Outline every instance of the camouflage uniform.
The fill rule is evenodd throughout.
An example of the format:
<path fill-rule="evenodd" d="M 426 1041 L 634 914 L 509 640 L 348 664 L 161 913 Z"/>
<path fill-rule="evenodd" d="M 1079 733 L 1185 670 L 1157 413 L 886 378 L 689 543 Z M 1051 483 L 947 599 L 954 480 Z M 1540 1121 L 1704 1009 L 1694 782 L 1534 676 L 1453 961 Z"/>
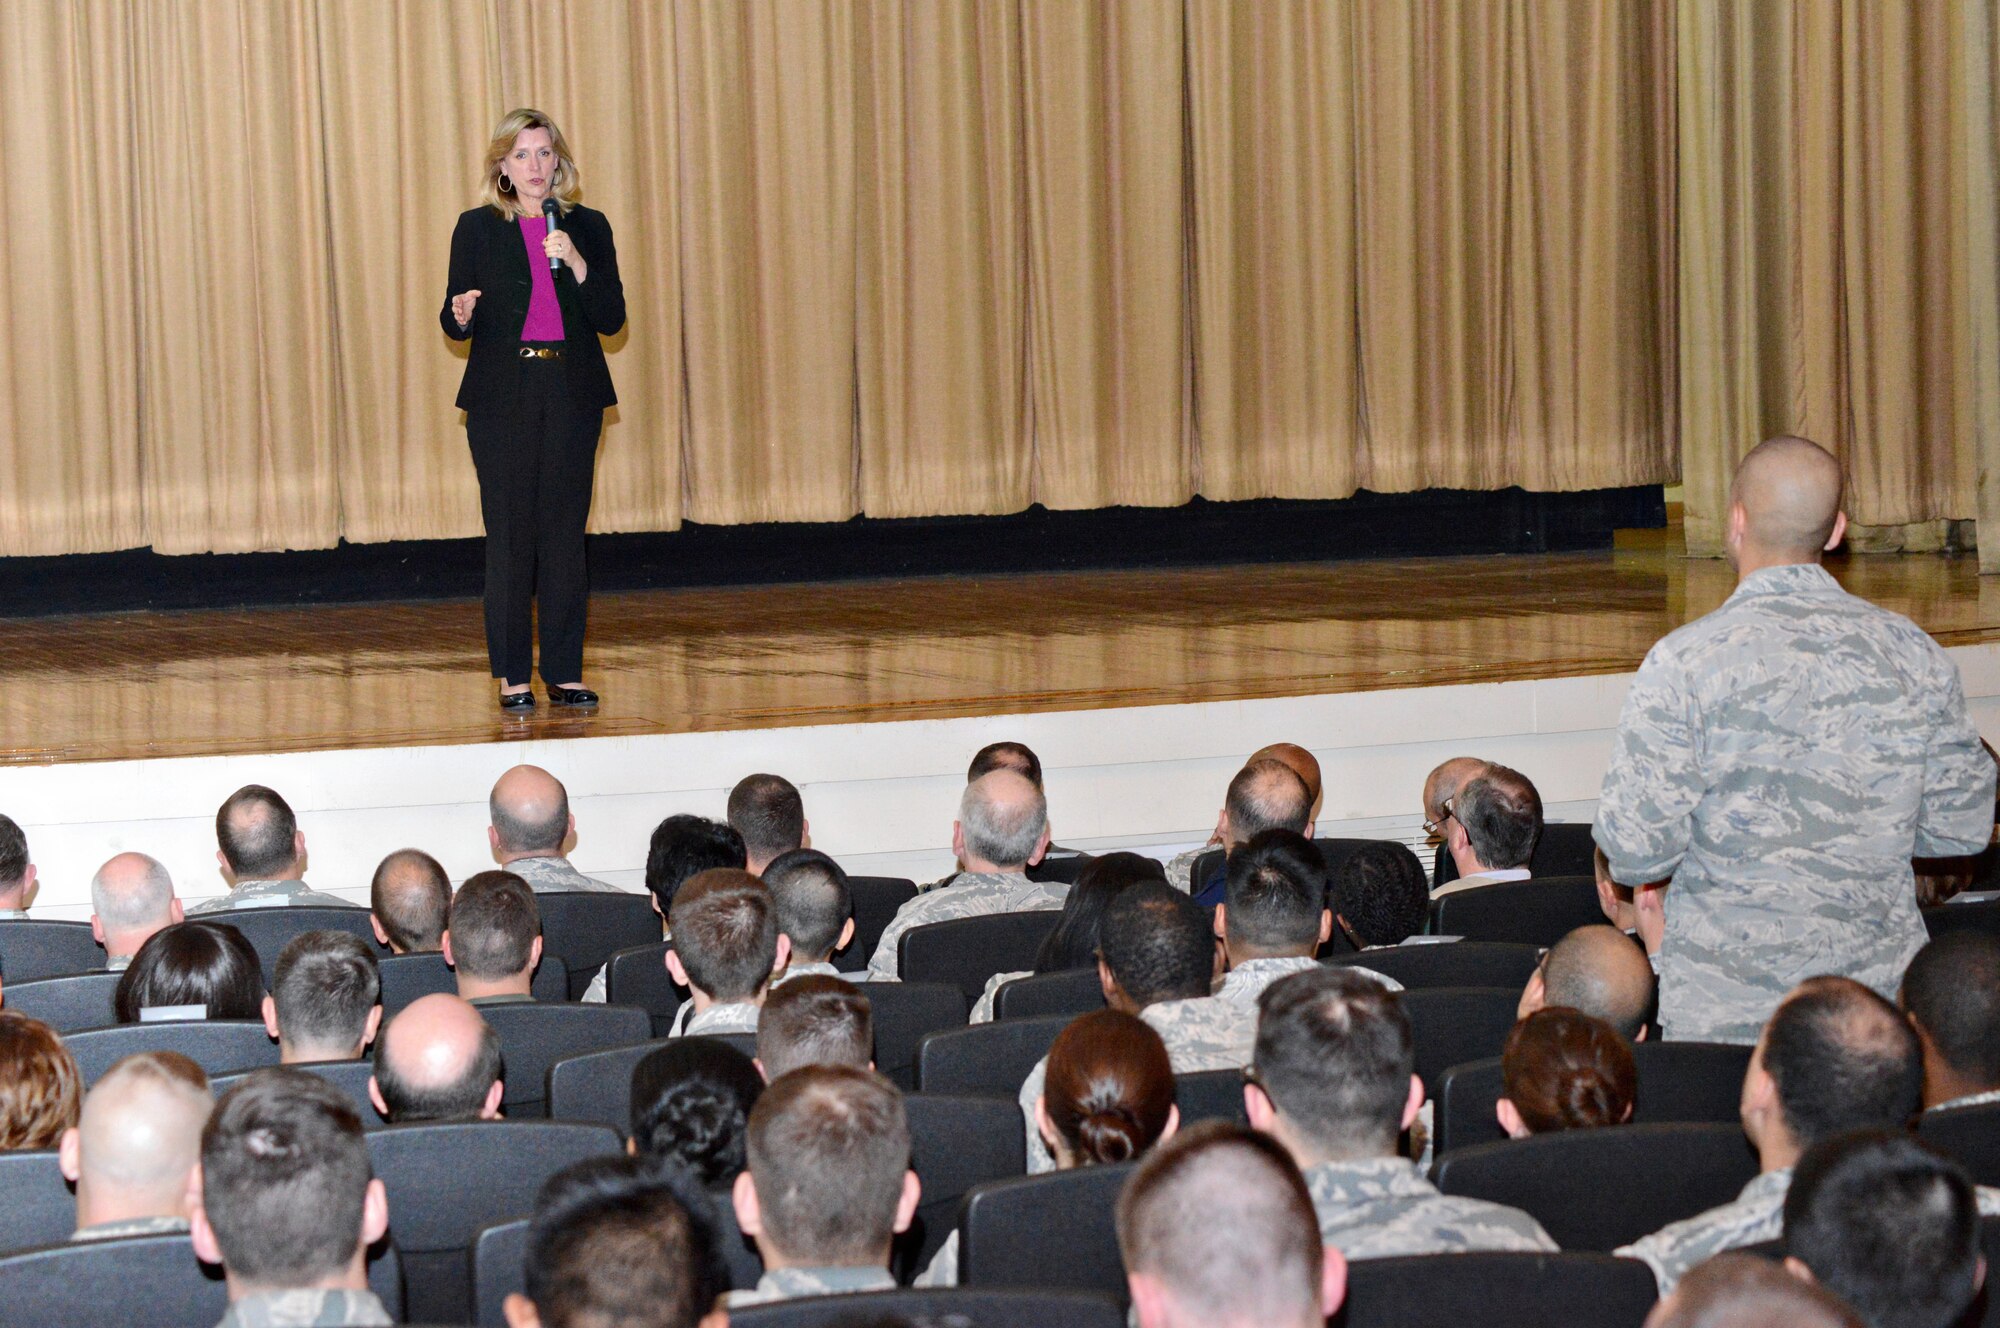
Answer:
<path fill-rule="evenodd" d="M 25 920 L 29 918 L 28 910 L 24 908 L 0 909 L 0 921 L 11 920 Z"/>
<path fill-rule="evenodd" d="M 1349 1261 L 1409 1255 L 1486 1251 L 1556 1251 L 1556 1244 L 1530 1215 L 1517 1209 L 1487 1201 L 1441 1194 L 1409 1160 L 1395 1156 L 1321 1163 L 1303 1172 L 1326 1243 L 1339 1248 Z"/>
<path fill-rule="evenodd" d="M 189 1219 L 173 1215 L 161 1215 L 103 1222 L 79 1229 L 68 1238 L 70 1242 L 86 1242 L 134 1236 L 161 1234 L 186 1234 L 190 1228 Z"/>
<path fill-rule="evenodd" d="M 749 1002 L 733 1002 L 712 1005 L 696 1015 L 691 1001 L 682 1005 L 677 1013 L 669 1037 L 741 1033 L 756 1034 L 761 1007 Z"/>
<path fill-rule="evenodd" d="M 772 986 L 775 987 L 795 978 L 812 975 L 832 977 L 851 982 L 859 980 L 863 975 L 843 973 L 828 961 L 791 962 L 786 969 L 773 980 Z"/>
<path fill-rule="evenodd" d="M 1818 565 L 1792 565 L 1754 571 L 1720 609 L 1668 635 L 1651 649 L 1632 684 L 1602 791 L 1594 834 L 1619 882 L 1642 883 L 1671 877 L 1660 966 L 1662 1030 L 1672 1039 L 1752 1042 L 1782 996 L 1806 976 L 1838 973 L 1861 981 L 1892 999 L 1903 969 L 1927 938 L 1914 898 L 1911 857 L 1964 855 L 1986 847 L 1993 827 L 1995 770 L 1969 720 L 1958 671 L 1932 640 L 1910 621 L 1848 594 Z"/>
<path fill-rule="evenodd" d="M 184 914 L 188 917 L 241 909 L 302 906 L 365 907 L 333 895 L 311 890 L 303 880 L 241 881 L 229 893 L 203 900 L 186 907 Z"/>
<path fill-rule="evenodd" d="M 377 1297 L 367 1291 L 318 1289 L 254 1293 L 235 1301 L 216 1328 L 349 1328 L 353 1326 L 390 1325 L 394 1322 Z"/>
<path fill-rule="evenodd" d="M 1060 910 L 1070 887 L 1056 882 L 1036 883 L 1017 873 L 960 873 L 953 882 L 906 902 L 885 929 L 865 975 L 867 981 L 899 981 L 897 945 L 902 933 L 917 925 L 1002 913 Z"/>
<path fill-rule="evenodd" d="M 931 1262 L 913 1281 L 912 1286 L 919 1288 L 950 1288 L 958 1285 L 958 1262 L 959 1232 L 955 1229 L 949 1233 Z"/>
<path fill-rule="evenodd" d="M 971 1011 L 968 1020 L 969 1024 L 987 1023 L 994 1019 L 993 1009 L 998 989 L 1010 981 L 1035 975 L 1029 971 L 1009 971 L 995 974 L 989 981 Z"/>
<path fill-rule="evenodd" d="M 1993 1089 L 1964 1096 L 1946 1101 L 1928 1109 L 1933 1112 L 1940 1112 L 1985 1105 L 2000 1103 L 2000 1089 Z"/>
<path fill-rule="evenodd" d="M 516 859 L 500 869 L 516 875 L 525 881 L 534 893 L 588 892 L 611 893 L 642 893 L 626 891 L 617 886 L 582 874 L 564 856 L 557 854 Z"/>
<path fill-rule="evenodd" d="M 727 1309 L 804 1297 L 898 1290 L 896 1280 L 883 1267 L 825 1267 L 766 1270 L 753 1290 L 737 1290 L 726 1293 L 722 1300 Z"/>
<path fill-rule="evenodd" d="M 1216 845 L 1206 844 L 1176 855 L 1165 863 L 1166 879 L 1170 885 L 1184 893 L 1192 893 L 1192 870 L 1196 861 L 1211 851 Z"/>

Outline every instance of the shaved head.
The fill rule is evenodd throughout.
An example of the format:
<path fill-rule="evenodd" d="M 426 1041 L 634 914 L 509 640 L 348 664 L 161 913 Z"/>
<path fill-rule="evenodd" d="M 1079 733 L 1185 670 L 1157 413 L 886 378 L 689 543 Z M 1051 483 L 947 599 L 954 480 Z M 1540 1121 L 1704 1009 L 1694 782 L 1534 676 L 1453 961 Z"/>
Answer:
<path fill-rule="evenodd" d="M 1655 978 L 1643 948 L 1617 929 L 1602 923 L 1576 928 L 1550 949 L 1539 974 L 1543 995 L 1538 1007 L 1568 1007 L 1608 1023 L 1628 1041 L 1636 1039 L 1653 1007 Z M 1531 978 L 1528 998 L 1534 997 L 1535 981 Z"/>
<path fill-rule="evenodd" d="M 1289 767 L 1304 783 L 1309 791 L 1311 804 L 1318 805 L 1322 791 L 1322 776 L 1319 763 L 1310 751 L 1296 744 L 1280 742 L 1260 749 L 1245 762 L 1246 767 L 1264 760 L 1275 760 Z"/>
<path fill-rule="evenodd" d="M 499 1073 L 500 1054 L 497 1037 L 474 1006 L 453 994 L 427 994 L 405 1008 L 383 1029 L 376 1046 L 375 1077 L 391 1122 L 477 1118 Z"/>
<path fill-rule="evenodd" d="M 1423 795 L 1423 805 L 1426 818 L 1434 821 L 1443 818 L 1443 802 L 1455 797 L 1464 784 L 1485 772 L 1488 763 L 1482 759 L 1469 757 L 1454 757 L 1440 764 L 1426 778 Z"/>
<path fill-rule="evenodd" d="M 560 851 L 568 833 L 570 813 L 564 785 L 546 770 L 525 763 L 506 771 L 495 784 L 489 799 L 490 819 L 497 836 L 497 847 L 504 853 L 544 853 Z"/>
<path fill-rule="evenodd" d="M 199 1159 L 201 1137 L 213 1104 L 205 1075 L 191 1060 L 176 1053 L 155 1052 L 130 1055 L 116 1062 L 85 1096 L 76 1138 L 74 1167 L 78 1190 L 78 1226 L 135 1217 L 183 1215 L 190 1171 Z M 66 1172 L 71 1150 L 65 1148 Z"/>
<path fill-rule="evenodd" d="M 1840 462 L 1817 443 L 1794 435 L 1779 435 L 1758 445 L 1742 460 L 1733 479 L 1731 504 L 1742 511 L 1741 543 L 1765 558 L 1803 562 L 1816 561 L 1835 536 L 1843 486 Z"/>

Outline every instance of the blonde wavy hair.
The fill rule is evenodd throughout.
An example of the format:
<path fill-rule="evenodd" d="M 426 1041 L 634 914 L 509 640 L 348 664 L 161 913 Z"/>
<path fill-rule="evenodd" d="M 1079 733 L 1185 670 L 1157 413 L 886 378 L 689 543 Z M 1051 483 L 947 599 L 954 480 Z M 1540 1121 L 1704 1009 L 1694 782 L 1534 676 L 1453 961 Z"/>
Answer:
<path fill-rule="evenodd" d="M 522 214 L 513 191 L 500 189 L 502 162 L 511 150 L 517 137 L 526 130 L 544 129 L 549 132 L 558 163 L 550 192 L 564 214 L 581 201 L 581 173 L 559 128 L 547 114 L 533 108 L 520 108 L 510 112 L 501 119 L 486 150 L 483 177 L 479 191 L 480 201 L 508 219 Z"/>
<path fill-rule="evenodd" d="M 82 1096 L 81 1074 L 69 1051 L 49 1027 L 16 1011 L 0 1010 L 0 1150 L 55 1148 L 65 1130 L 78 1123 Z"/>

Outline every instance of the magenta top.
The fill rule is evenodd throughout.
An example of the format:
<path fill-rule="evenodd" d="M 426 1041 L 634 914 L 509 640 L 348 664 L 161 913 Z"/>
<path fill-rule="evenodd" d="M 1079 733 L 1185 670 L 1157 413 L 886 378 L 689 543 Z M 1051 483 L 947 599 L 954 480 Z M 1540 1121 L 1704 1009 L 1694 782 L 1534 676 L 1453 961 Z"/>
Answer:
<path fill-rule="evenodd" d="M 565 339 L 564 325 L 548 260 L 543 248 L 547 232 L 547 220 L 542 216 L 519 217 L 519 225 L 528 253 L 531 276 L 531 297 L 521 337 L 523 342 L 559 342 Z"/>

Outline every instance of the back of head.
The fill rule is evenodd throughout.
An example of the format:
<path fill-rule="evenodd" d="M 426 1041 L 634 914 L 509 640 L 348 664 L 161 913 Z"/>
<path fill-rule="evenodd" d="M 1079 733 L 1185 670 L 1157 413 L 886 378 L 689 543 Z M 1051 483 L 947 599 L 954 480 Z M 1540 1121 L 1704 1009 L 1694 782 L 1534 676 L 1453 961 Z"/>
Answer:
<path fill-rule="evenodd" d="M 371 911 L 394 948 L 400 953 L 425 953 L 439 950 L 452 896 L 450 881 L 438 860 L 419 849 L 401 849 L 386 856 L 376 869 L 371 882 Z"/>
<path fill-rule="evenodd" d="M 1254 759 L 1231 780 L 1225 802 L 1232 842 L 1239 845 L 1264 831 L 1277 828 L 1302 834 L 1312 817 L 1312 790 L 1290 766 L 1274 758 Z"/>
<path fill-rule="evenodd" d="M 1865 1328 L 1860 1319 L 1834 1296 L 1789 1274 L 1777 1262 L 1751 1254 L 1724 1252 L 1695 1267 L 1679 1281 L 1674 1292 L 1659 1303 L 1646 1320 L 1645 1328 Z"/>
<path fill-rule="evenodd" d="M 282 1039 L 295 1048 L 323 1051 L 330 1060 L 359 1055 L 370 1014 L 380 1001 L 380 979 L 377 961 L 370 947 L 358 937 L 344 931 L 316 930 L 299 934 L 282 949 L 274 969 L 272 995 Z"/>
<path fill-rule="evenodd" d="M 959 814 L 966 854 L 1004 869 L 1021 869 L 1035 852 L 1047 828 L 1047 806 L 1041 787 L 1012 770 L 997 770 L 970 782 L 962 795 Z"/>
<path fill-rule="evenodd" d="M 1323 858 L 1309 840 L 1289 829 L 1272 829 L 1261 832 L 1229 853 L 1225 888 L 1226 934 L 1233 954 L 1248 950 L 1261 954 L 1311 955 L 1318 945 L 1328 899 L 1327 876 Z"/>
<path fill-rule="evenodd" d="M 2000 1088 L 2000 937 L 1985 932 L 1961 931 L 1946 934 L 1926 944 L 1907 968 L 1899 993 L 1902 1007 L 1926 1037 L 1937 1057 L 1965 1082 L 1983 1088 Z"/>
<path fill-rule="evenodd" d="M 698 816 L 679 814 L 664 818 L 651 835 L 645 871 L 645 882 L 663 916 L 668 913 L 682 884 L 704 871 L 725 868 L 743 869 L 748 864 L 743 838 L 730 826 Z"/>
<path fill-rule="evenodd" d="M 106 862 L 91 879 L 92 910 L 107 932 L 125 932 L 168 925 L 172 919 L 171 909 L 175 897 L 173 880 L 164 865 L 148 855 L 125 852 Z"/>
<path fill-rule="evenodd" d="M 1546 1005 L 1569 1007 L 1608 1023 L 1628 1041 L 1636 1039 L 1654 1008 L 1656 978 L 1642 948 L 1615 928 L 1602 923 L 1576 928 L 1550 949 L 1541 968 Z"/>
<path fill-rule="evenodd" d="M 84 1097 L 79 1125 L 80 1186 L 96 1193 L 115 1192 L 129 1204 L 152 1203 L 163 1213 L 177 1211 L 186 1193 L 188 1175 L 199 1158 L 202 1133 L 214 1105 L 206 1075 L 191 1059 L 174 1052 L 143 1052 L 121 1058 L 110 1067 Z"/>
<path fill-rule="evenodd" d="M 1245 765 L 1251 765 L 1263 760 L 1275 760 L 1287 766 L 1300 778 L 1307 788 L 1309 809 L 1318 803 L 1322 789 L 1322 772 L 1317 758 L 1307 749 L 1295 743 L 1282 742 L 1264 746 L 1251 755 Z"/>
<path fill-rule="evenodd" d="M 73 1057 L 52 1028 L 15 1010 L 0 1009 L 0 1150 L 55 1148 L 65 1130 L 77 1123 L 82 1095 L 81 1077 Z"/>
<path fill-rule="evenodd" d="M 1161 1138 L 1176 1102 L 1172 1065 L 1160 1034 L 1137 1017 L 1112 1009 L 1080 1015 L 1059 1034 L 1047 1055 L 1044 1106 L 1056 1131 L 1078 1164 L 1114 1164 L 1133 1160 Z"/>
<path fill-rule="evenodd" d="M 1038 789 L 1043 787 L 1043 772 L 1041 762 L 1035 752 L 1024 744 L 1010 741 L 1001 741 L 986 745 L 976 753 L 969 766 L 966 778 L 968 785 L 996 770 L 1010 770 L 1021 775 Z"/>
<path fill-rule="evenodd" d="M 1319 1153 L 1328 1159 L 1357 1159 L 1391 1155 L 1395 1150 L 1414 1069 L 1414 1047 L 1410 1023 L 1399 999 L 1378 982 L 1351 968 L 1321 967 L 1285 977 L 1269 986 L 1259 999 L 1260 1014 L 1253 1061 L 1257 1080 L 1279 1113 Z"/>
<path fill-rule="evenodd" d="M 1537 789 L 1525 775 L 1507 766 L 1488 764 L 1482 773 L 1466 782 L 1453 802 L 1452 814 L 1464 828 L 1471 850 L 1481 864 L 1496 871 L 1528 866 L 1543 826 L 1543 808 Z"/>
<path fill-rule="evenodd" d="M 1369 841 L 1354 848 L 1331 876 L 1330 889 L 1331 904 L 1360 943 L 1367 946 L 1392 946 L 1423 932 L 1428 919 L 1429 883 L 1421 862 L 1408 847 L 1393 841 Z"/>
<path fill-rule="evenodd" d="M 525 1292 L 544 1328 L 694 1328 L 728 1285 L 705 1197 L 676 1169 L 649 1158 L 605 1157 L 578 1162 L 548 1178 L 534 1205 L 525 1254 Z"/>
<path fill-rule="evenodd" d="M 359 1117 L 345 1094 L 310 1073 L 285 1068 L 259 1071 L 221 1097 L 204 1131 L 201 1143 L 203 1209 L 231 1276 L 263 1288 L 308 1288 L 345 1271 L 361 1243 L 365 1196 L 372 1174 Z"/>
<path fill-rule="evenodd" d="M 1160 1002 L 1208 996 L 1214 980 L 1215 946 L 1209 914 L 1184 893 L 1163 883 L 1143 882 L 1123 891 L 1106 906 L 1100 929 L 1100 952 L 1104 965 L 1123 992 L 1140 1008 Z"/>
<path fill-rule="evenodd" d="M 760 1012 L 756 1034 L 757 1057 L 766 1078 L 773 1081 L 799 1067 L 813 1065 L 844 1066 L 864 1070 L 872 1067 L 874 1033 L 871 1004 L 856 986 L 832 976 L 809 974 L 781 983 L 770 992 Z"/>
<path fill-rule="evenodd" d="M 1796 1167 L 1784 1204 L 1785 1252 L 1805 1264 L 1819 1284 L 1848 1302 L 1871 1328 L 1951 1328 L 1979 1290 L 1980 1222 L 1973 1185 L 1962 1169 L 1900 1132 L 1860 1131 L 1823 1140 L 1808 1149 Z"/>
<path fill-rule="evenodd" d="M 1756 446 L 1739 464 L 1732 484 L 1732 503 L 1742 505 L 1745 523 L 1744 538 L 1760 554 L 1802 562 L 1817 560 L 1834 533 L 1842 499 L 1842 474 L 1839 460 L 1819 445 L 1801 437 L 1780 434 Z"/>
<path fill-rule="evenodd" d="M 544 854 L 560 852 L 569 832 L 570 811 L 565 787 L 552 774 L 535 766 L 521 765 L 509 770 L 497 781 L 489 797 L 489 815 L 500 852 L 511 854 Z"/>
<path fill-rule="evenodd" d="M 240 881 L 279 878 L 297 866 L 297 822 L 292 810 L 280 795 L 266 786 L 248 785 L 233 793 L 219 808 L 215 822 L 218 845 L 232 874 Z"/>
<path fill-rule="evenodd" d="M 1128 888 L 1143 882 L 1166 883 L 1164 866 L 1156 859 L 1131 852 L 1114 852 L 1093 858 L 1083 866 L 1066 896 L 1057 925 L 1038 950 L 1034 972 L 1043 973 L 1092 966 L 1099 950 L 1103 915 L 1109 902 Z"/>
<path fill-rule="evenodd" d="M 1771 1076 L 1784 1123 L 1794 1142 L 1802 1149 L 1832 1135 L 1858 1129 L 1903 1130 L 1921 1106 L 1921 1061 L 1915 1037 L 1906 1020 L 1886 1001 L 1863 985 L 1845 977 L 1809 978 L 1785 998 L 1767 1024 L 1759 1053 L 1764 1070 Z"/>
<path fill-rule="evenodd" d="M 639 1154 L 675 1159 L 695 1174 L 703 1185 L 711 1186 L 731 1180 L 744 1166 L 744 1136 L 749 1115 L 765 1087 L 751 1058 L 717 1039 L 695 1036 L 675 1039 L 647 1055 L 634 1067 L 630 1099 L 632 1140 Z"/>
<path fill-rule="evenodd" d="M 119 1023 L 141 1022 L 143 1010 L 201 1006 L 210 1020 L 261 1019 L 263 994 L 262 971 L 254 950 L 238 929 L 225 923 L 199 920 L 170 925 L 156 933 L 143 944 L 115 987 L 114 1008 Z"/>
<path fill-rule="evenodd" d="M 847 874 L 833 859 L 815 849 L 795 849 L 770 861 L 761 877 L 776 906 L 778 929 L 792 941 L 793 962 L 822 962 L 831 955 L 848 920 L 852 917 L 852 900 Z"/>
<path fill-rule="evenodd" d="M 768 980 L 775 965 L 778 931 L 776 911 L 769 890 L 755 877 L 741 870 L 719 869 L 704 872 L 687 882 L 678 892 L 668 918 L 676 952 L 692 986 L 721 1003 L 751 999 Z"/>
<path fill-rule="evenodd" d="M 726 812 L 728 824 L 741 836 L 750 860 L 766 860 L 802 847 L 805 829 L 803 803 L 798 788 L 778 774 L 752 774 L 737 783 L 729 795 Z"/>
<path fill-rule="evenodd" d="M 534 942 L 540 934 L 539 910 L 531 887 L 519 876 L 502 870 L 478 873 L 464 882 L 450 902 L 447 925 L 451 942 L 453 964 L 460 973 L 481 980 L 497 981 L 526 973 L 533 961 Z"/>
<path fill-rule="evenodd" d="M 1605 1022 L 1570 1008 L 1548 1007 L 1531 1013 L 1511 1029 L 1503 1050 L 1503 1091 L 1532 1134 L 1619 1124 L 1631 1118 L 1636 1092 L 1636 1070 L 1633 1054 L 1625 1038 Z"/>
<path fill-rule="evenodd" d="M 894 1233 L 894 1221 L 911 1155 L 910 1136 L 901 1092 L 871 1071 L 846 1067 L 808 1067 L 773 1079 L 749 1116 L 746 1160 L 757 1194 L 765 1236 L 790 1262 L 810 1266 L 845 1266 L 882 1263 Z"/>
<path fill-rule="evenodd" d="M 1485 770 L 1488 763 L 1477 757 L 1455 757 L 1442 762 L 1429 773 L 1424 784 L 1423 802 L 1426 819 L 1435 822 L 1445 815 L 1443 804 L 1456 798 L 1465 783 Z"/>
<path fill-rule="evenodd" d="M 392 1123 L 478 1119 L 502 1070 L 500 1040 L 473 1006 L 454 995 L 440 993 L 423 996 L 403 1009 L 383 1028 L 375 1047 L 374 1074 Z"/>
<path fill-rule="evenodd" d="M 1272 1141 L 1236 1125 L 1208 1121 L 1183 1131 L 1152 1152 L 1122 1190 L 1115 1210 L 1118 1239 L 1127 1272 L 1155 1280 L 1173 1302 L 1181 1322 L 1220 1325 L 1254 1324 L 1280 1328 L 1322 1323 L 1325 1311 L 1322 1299 L 1323 1244 L 1309 1192 L 1290 1158 Z"/>
<path fill-rule="evenodd" d="M 26 837 L 20 826 L 10 817 L 0 813 L 0 895 L 8 894 L 23 883 L 30 863 L 30 857 Z"/>

